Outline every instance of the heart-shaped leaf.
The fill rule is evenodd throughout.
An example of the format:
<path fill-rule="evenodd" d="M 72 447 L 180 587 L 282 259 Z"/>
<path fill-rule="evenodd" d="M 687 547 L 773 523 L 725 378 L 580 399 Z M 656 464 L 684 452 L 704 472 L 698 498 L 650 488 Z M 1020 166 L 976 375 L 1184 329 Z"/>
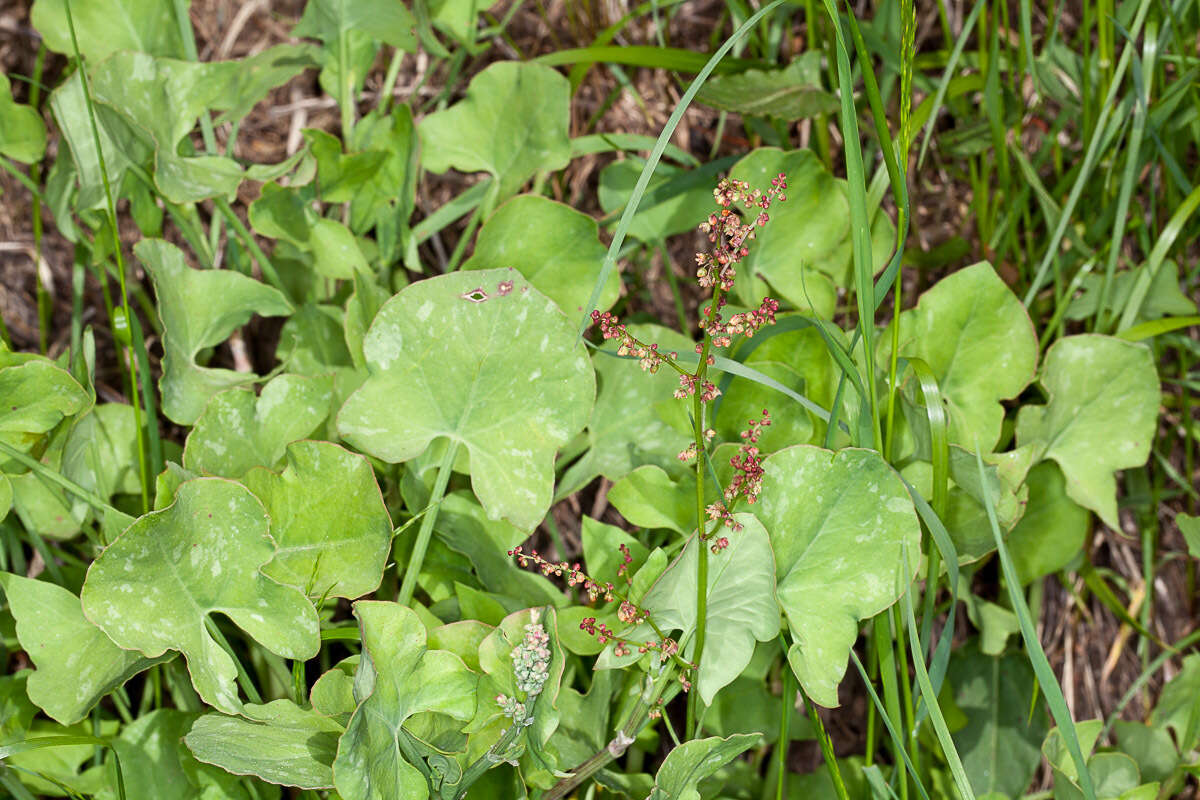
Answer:
<path fill-rule="evenodd" d="M 6 75 L 0 73 L 0 155 L 25 163 L 40 161 L 45 150 L 46 142 L 46 130 L 41 116 L 36 109 L 26 105 L 18 104 L 13 100 L 10 82 Z"/>
<path fill-rule="evenodd" d="M 252 382 L 258 377 L 252 374 L 199 366 L 195 360 L 201 350 L 219 344 L 254 315 L 277 316 L 289 314 L 293 309 L 280 292 L 241 274 L 228 270 L 195 270 L 186 265 L 183 253 L 173 245 L 161 240 L 142 240 L 133 250 L 146 267 L 153 281 L 164 328 L 164 367 L 160 385 L 163 413 L 178 424 L 190 425 L 196 422 L 209 398 L 223 389 Z"/>
<path fill-rule="evenodd" d="M 1005 411 L 1000 401 L 1017 396 L 1034 378 L 1038 351 L 1037 337 L 1025 307 L 989 265 L 982 262 L 948 275 L 923 295 L 915 308 L 901 314 L 899 354 L 920 357 L 931 367 L 949 411 L 949 440 L 972 451 L 990 452 L 999 441 Z"/>
<path fill-rule="evenodd" d="M 302 441 L 287 446 L 287 465 L 279 475 L 263 467 L 250 470 L 242 481 L 262 501 L 271 519 L 270 533 L 276 544 L 275 558 L 261 570 L 269 577 L 317 596 L 326 595 L 354 599 L 378 588 L 390 547 L 392 525 L 369 461 L 330 442 Z"/>
<path fill-rule="evenodd" d="M 776 600 L 775 567 L 767 532 L 757 518 L 748 514 L 738 514 L 734 517 L 744 526 L 736 532 L 723 529 L 717 535 L 729 538 L 729 547 L 709 557 L 706 641 L 696 688 L 705 704 L 711 704 L 716 693 L 737 678 L 750 662 L 756 641 L 769 641 L 779 634 L 779 606 Z M 696 582 L 699 540 L 693 535 L 680 555 L 660 577 L 640 603 L 662 632 L 681 631 L 679 639 L 685 659 L 691 660 L 697 616 Z M 639 658 L 637 652 L 618 659 L 609 647 L 599 658 L 597 669 L 621 666 Z M 654 639 L 654 631 L 645 623 L 622 635 L 635 641 Z"/>
<path fill-rule="evenodd" d="M 777 594 L 795 640 L 788 657 L 807 695 L 825 707 L 838 706 L 837 687 L 846 669 L 849 651 L 858 635 L 858 621 L 878 614 L 898 599 L 915 573 L 921 542 L 920 528 L 911 497 L 891 467 L 874 451 L 847 448 L 836 453 L 804 444 L 780 450 L 764 461 L 765 474 L 758 516 L 769 533 L 779 582 Z M 911 569 L 907 576 L 903 569 L 905 549 Z"/>
<path fill-rule="evenodd" d="M 0 571 L 0 581 L 16 624 L 17 638 L 37 669 L 29 676 L 27 687 L 30 699 L 51 717 L 63 725 L 70 725 L 84 718 L 99 700 L 134 675 L 165 658 L 147 659 L 136 651 L 119 649 L 103 632 L 84 617 L 79 598 L 66 589 L 46 581 L 28 579 Z"/>
<path fill-rule="evenodd" d="M 698 800 L 701 796 L 697 788 L 698 783 L 759 742 L 760 734 L 740 734 L 726 738 L 712 737 L 685 742 L 672 750 L 663 762 L 655 779 L 655 786 L 647 800 Z"/>
<path fill-rule="evenodd" d="M 416 458 L 436 439 L 447 438 L 468 450 L 473 490 L 492 519 L 503 518 L 528 531 L 541 521 L 551 501 L 554 453 L 583 428 L 595 395 L 594 373 L 573 328 L 555 305 L 512 269 L 453 273 L 418 282 L 401 291 L 379 310 L 363 342 L 370 377 L 348 400 L 337 417 L 341 436 L 363 451 L 393 463 Z"/>
<path fill-rule="evenodd" d="M 469 719 L 475 711 L 476 677 L 457 656 L 441 650 L 426 650 L 427 632 L 414 611 L 396 603 L 360 601 L 353 607 L 360 624 L 363 653 L 355 678 L 355 696 L 359 704 L 341 740 L 333 766 L 336 788 L 344 800 L 391 800 L 396 797 L 423 800 L 428 796 L 427 783 L 419 770 L 403 759 L 396 742 L 406 720 L 416 713 L 433 711 L 461 721 Z"/>
<path fill-rule="evenodd" d="M 183 465 L 196 473 L 238 478 L 254 466 L 274 467 L 280 461 L 288 444 L 313 434 L 330 414 L 331 382 L 327 377 L 309 378 L 285 373 L 266 382 L 257 398 L 252 390 L 234 388 L 218 393 L 208 402 L 188 436 L 183 455 Z"/>
<path fill-rule="evenodd" d="M 343 726 L 313 709 L 303 709 L 290 701 L 280 699 L 263 705 L 245 704 L 241 717 L 207 713 L 195 721 L 185 739 L 187 746 L 199 761 L 217 766 L 234 775 L 252 775 L 274 784 L 310 789 L 333 788 L 332 766 Z"/>
<path fill-rule="evenodd" d="M 1094 511 L 1110 528 L 1118 529 L 1115 471 L 1142 465 L 1148 459 L 1156 425 L 1161 390 L 1152 352 L 1144 346 L 1101 335 L 1078 335 L 1061 339 L 1047 351 L 1039 378 L 1050 399 L 1046 406 L 1024 406 L 1017 417 L 1016 436 L 1018 445 L 1034 444 L 1037 460 L 1052 459 L 1058 463 L 1065 477 L 1067 495 L 1077 503 Z"/>
<path fill-rule="evenodd" d="M 320 647 L 315 608 L 299 590 L 278 584 L 260 570 L 273 556 L 275 550 L 268 533 L 269 520 L 261 503 L 243 486 L 224 479 L 204 478 L 183 482 L 169 508 L 141 517 L 100 555 L 89 569 L 81 598 L 85 615 L 122 648 L 137 650 L 154 659 L 169 649 L 183 652 L 196 690 L 206 702 L 229 714 L 242 711 L 235 684 L 236 668 L 231 656 L 207 633 L 206 620 L 211 613 L 222 613 L 270 651 L 289 658 L 310 659 Z"/>
<path fill-rule="evenodd" d="M 422 164 L 431 172 L 440 173 L 452 168 L 465 172 L 488 172 L 496 178 L 493 197 L 502 200 L 508 198 L 536 172 L 557 170 L 566 166 L 570 159 L 569 124 L 570 86 L 568 80 L 551 68 L 535 63 L 506 61 L 493 64 L 472 78 L 465 98 L 450 108 L 425 117 L 418 126 L 422 147 Z"/>
<path fill-rule="evenodd" d="M 556 302 L 570 319 L 579 319 L 598 277 L 607 251 L 598 238 L 598 225 L 592 218 L 565 205 L 538 195 L 520 195 L 503 204 L 483 226 L 478 235 L 473 256 L 463 266 L 463 270 L 514 267 L 538 290 Z M 616 302 L 620 287 L 619 274 L 613 269 L 604 286 L 596 307 L 603 312 Z"/>
<path fill-rule="evenodd" d="M 66 417 L 75 415 L 87 407 L 90 401 L 87 392 L 70 374 L 46 358 L 38 356 L 31 357 L 11 353 L 0 347 L 0 440 L 22 451 L 31 449 L 44 434 L 50 431 Z M 11 464 L 16 469 L 15 463 L 4 457 L 0 459 L 0 465 Z"/>

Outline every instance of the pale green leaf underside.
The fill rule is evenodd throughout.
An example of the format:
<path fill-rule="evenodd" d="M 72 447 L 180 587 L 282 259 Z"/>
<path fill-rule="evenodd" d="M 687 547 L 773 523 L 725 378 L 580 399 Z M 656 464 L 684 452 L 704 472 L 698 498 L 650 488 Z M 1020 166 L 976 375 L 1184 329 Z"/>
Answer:
<path fill-rule="evenodd" d="M 1023 406 L 1016 424 L 1017 445 L 1034 444 L 1038 460 L 1054 459 L 1065 475 L 1067 496 L 1095 512 L 1110 528 L 1118 528 L 1115 471 L 1140 466 L 1148 459 L 1155 430 L 1160 397 L 1159 382 L 1153 355 L 1145 346 L 1106 336 L 1088 334 L 1062 338 L 1047 352 L 1039 378 L 1050 399 L 1046 406 Z"/>
<path fill-rule="evenodd" d="M 81 598 L 85 615 L 118 645 L 156 658 L 168 649 L 183 652 L 197 693 L 209 704 L 227 713 L 240 713 L 242 706 L 236 691 L 234 662 L 206 630 L 205 619 L 213 614 L 223 614 L 269 650 L 287 658 L 310 659 L 319 649 L 319 632 L 315 608 L 299 590 L 281 585 L 263 574 L 261 568 L 276 551 L 268 533 L 269 520 L 261 503 L 243 486 L 223 479 L 203 478 L 182 482 L 171 506 L 140 518 L 105 550 L 90 567 Z"/>
<path fill-rule="evenodd" d="M 805 691 L 815 701 L 829 708 L 838 705 L 837 687 L 845 671 L 850 648 L 857 636 L 859 620 L 871 617 L 894 603 L 914 574 L 920 551 L 920 528 L 911 498 L 897 475 L 874 450 L 846 449 L 836 453 L 804 444 L 780 450 L 766 459 L 763 491 L 757 513 L 769 533 L 775 557 L 779 599 L 795 641 L 788 657 Z M 909 575 L 903 575 L 904 551 L 908 550 Z"/>
<path fill-rule="evenodd" d="M 698 800 L 701 796 L 696 787 L 700 781 L 710 776 L 733 759 L 759 742 L 761 736 L 754 734 L 736 734 L 727 738 L 712 737 L 685 742 L 671 751 L 660 767 L 655 780 L 655 788 L 647 800 Z"/>
<path fill-rule="evenodd" d="M 363 341 L 370 377 L 347 401 L 338 415 L 338 427 L 344 439 L 367 453 L 394 463 L 416 458 L 433 440 L 445 437 L 464 446 L 469 454 L 472 488 L 491 518 L 503 518 L 528 531 L 540 522 L 551 502 L 554 454 L 583 427 L 593 404 L 595 385 L 591 365 L 570 324 L 554 303 L 535 290 L 515 269 L 452 273 L 412 284 L 383 305 Z"/>

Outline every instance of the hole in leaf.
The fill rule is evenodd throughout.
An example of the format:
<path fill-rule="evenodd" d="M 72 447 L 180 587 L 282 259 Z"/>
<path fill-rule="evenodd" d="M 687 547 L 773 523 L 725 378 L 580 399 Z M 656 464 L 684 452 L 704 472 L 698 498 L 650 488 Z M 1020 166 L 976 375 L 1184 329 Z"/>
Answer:
<path fill-rule="evenodd" d="M 484 292 L 482 288 L 478 287 L 461 295 L 461 298 L 472 302 L 479 303 L 486 301 L 488 299 L 488 295 Z"/>

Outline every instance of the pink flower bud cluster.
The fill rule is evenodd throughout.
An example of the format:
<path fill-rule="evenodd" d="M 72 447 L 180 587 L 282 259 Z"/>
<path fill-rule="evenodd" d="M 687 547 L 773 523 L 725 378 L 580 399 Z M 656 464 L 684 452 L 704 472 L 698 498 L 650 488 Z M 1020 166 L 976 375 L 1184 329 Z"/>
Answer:
<path fill-rule="evenodd" d="M 766 192 L 751 190 L 747 182 L 727 179 L 722 179 L 714 191 L 714 198 L 720 209 L 698 227 L 716 247 L 709 252 L 696 254 L 697 277 L 701 286 L 707 288 L 719 285 L 724 292 L 732 289 L 736 275 L 736 264 L 749 254 L 747 242 L 755 237 L 755 228 L 764 226 L 769 220 L 767 212 L 773 200 L 785 201 L 786 176 L 782 172 L 773 179 L 771 188 Z M 744 222 L 734 209 L 739 204 L 745 209 L 757 209 L 758 213 L 751 222 Z"/>
<path fill-rule="evenodd" d="M 566 577 L 568 586 L 581 586 L 588 595 L 590 603 L 602 597 L 606 603 L 615 600 L 613 584 L 606 582 L 602 584 L 593 580 L 582 571 L 578 562 L 571 566 L 567 561 L 551 562 L 540 556 L 536 550 L 526 554 L 521 545 L 507 552 L 509 556 L 516 558 L 520 566 L 525 567 L 532 561 L 540 570 L 544 576 Z"/>
<path fill-rule="evenodd" d="M 685 399 L 696 392 L 698 385 L 700 388 L 700 400 L 705 403 L 710 402 L 721 394 L 720 390 L 710 381 L 688 374 L 679 375 L 680 385 L 674 392 L 674 398 L 679 399 Z"/>
<path fill-rule="evenodd" d="M 622 543 L 617 546 L 622 555 L 622 562 L 618 569 L 618 577 L 623 577 L 627 584 L 632 585 L 633 579 L 632 575 L 628 574 L 633 561 L 632 555 L 628 547 Z"/>
<path fill-rule="evenodd" d="M 652 374 L 656 373 L 664 360 L 663 355 L 659 352 L 657 343 L 647 344 L 641 342 L 628 333 L 624 324 L 620 323 L 617 317 L 609 312 L 592 311 L 591 317 L 594 323 L 599 325 L 604 340 L 614 339 L 619 340 L 617 356 L 638 358 L 641 369 Z M 673 360 L 677 354 L 672 352 L 668 356 Z"/>
<path fill-rule="evenodd" d="M 711 306 L 703 310 L 703 318 L 701 328 L 711 336 L 713 345 L 719 347 L 727 347 L 731 342 L 733 336 L 742 335 L 749 337 L 765 326 L 775 324 L 778 302 L 769 297 L 764 297 L 758 309 L 737 313 L 731 316 L 728 322 L 723 322 L 720 312 L 712 314 L 713 319 L 709 320 Z M 723 296 L 718 305 L 725 305 Z"/>
<path fill-rule="evenodd" d="M 736 471 L 724 493 L 726 504 L 731 504 L 739 497 L 745 498 L 748 503 L 753 504 L 757 500 L 761 490 L 764 473 L 757 444 L 763 429 L 771 424 L 769 412 L 764 408 L 760 420 L 749 420 L 747 430 L 741 432 L 741 437 L 745 442 L 730 460 L 730 464 Z"/>

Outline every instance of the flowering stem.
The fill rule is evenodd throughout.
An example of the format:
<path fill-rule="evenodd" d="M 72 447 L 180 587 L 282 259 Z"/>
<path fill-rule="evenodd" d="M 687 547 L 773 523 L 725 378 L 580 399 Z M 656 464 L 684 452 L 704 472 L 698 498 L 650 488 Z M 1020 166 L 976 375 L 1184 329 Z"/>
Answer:
<path fill-rule="evenodd" d="M 416 583 L 432 534 L 433 528 L 438 515 L 438 511 L 450 478 L 459 443 L 449 440 L 445 453 L 439 466 L 434 485 L 427 506 L 403 579 L 397 601 L 400 605 L 409 605 L 414 594 Z"/>

